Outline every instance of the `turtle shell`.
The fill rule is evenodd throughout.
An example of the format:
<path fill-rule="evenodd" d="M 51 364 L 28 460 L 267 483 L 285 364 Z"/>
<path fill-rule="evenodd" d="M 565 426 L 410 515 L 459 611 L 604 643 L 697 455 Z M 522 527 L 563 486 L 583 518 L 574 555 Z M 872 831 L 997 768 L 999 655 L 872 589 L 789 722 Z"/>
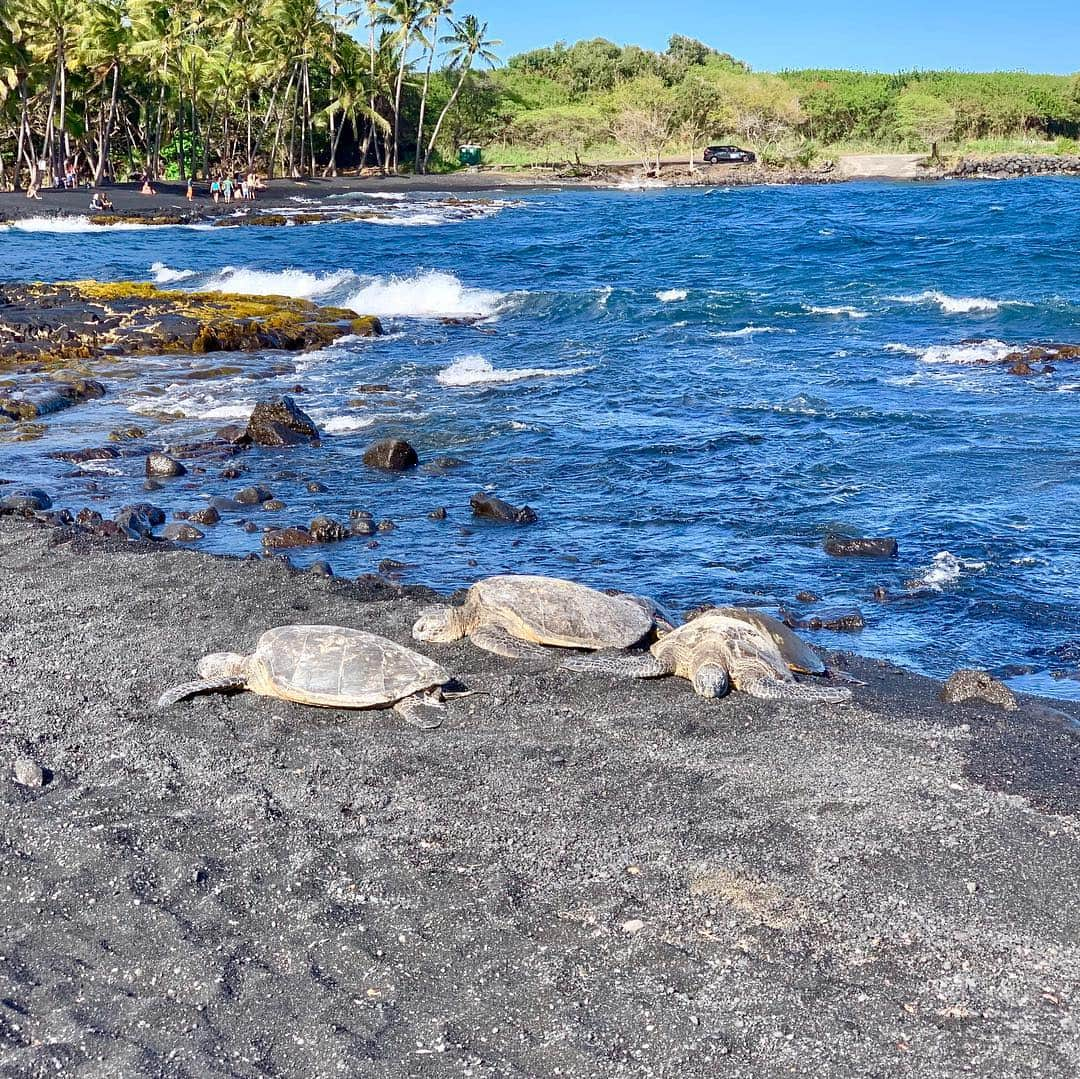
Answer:
<path fill-rule="evenodd" d="M 777 619 L 759 610 L 743 607 L 721 607 L 714 610 L 718 613 L 741 620 L 755 626 L 770 637 L 776 645 L 789 668 L 800 673 L 813 674 L 823 674 L 827 667 L 820 657 L 799 637 L 790 629 Z"/>
<path fill-rule="evenodd" d="M 495 624 L 522 640 L 539 644 L 588 649 L 620 649 L 635 645 L 652 629 L 653 619 L 642 606 L 621 596 L 612 596 L 569 580 L 530 575 L 502 575 L 484 579 L 472 587 L 467 602 L 476 606 L 479 624 Z"/>
<path fill-rule="evenodd" d="M 448 672 L 430 659 L 388 639 L 356 629 L 321 625 L 291 625 L 272 629 L 262 634 L 251 662 L 248 685 L 254 692 L 309 705 L 360 709 L 387 706 L 416 693 L 435 688 L 450 680 Z"/>

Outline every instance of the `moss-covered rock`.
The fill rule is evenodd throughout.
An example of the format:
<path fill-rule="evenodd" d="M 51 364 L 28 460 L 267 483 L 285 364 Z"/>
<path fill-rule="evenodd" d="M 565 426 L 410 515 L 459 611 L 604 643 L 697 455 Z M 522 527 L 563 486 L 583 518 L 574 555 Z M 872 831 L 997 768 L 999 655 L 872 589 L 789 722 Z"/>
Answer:
<path fill-rule="evenodd" d="M 230 293 L 163 290 L 149 283 L 78 281 L 66 283 L 0 286 L 0 367 L 33 362 L 48 366 L 106 355 L 151 354 L 163 352 L 200 353 L 270 349 L 294 350 L 321 347 L 347 334 L 381 335 L 380 321 L 343 308 L 323 307 L 306 300 L 282 296 L 256 296 Z"/>

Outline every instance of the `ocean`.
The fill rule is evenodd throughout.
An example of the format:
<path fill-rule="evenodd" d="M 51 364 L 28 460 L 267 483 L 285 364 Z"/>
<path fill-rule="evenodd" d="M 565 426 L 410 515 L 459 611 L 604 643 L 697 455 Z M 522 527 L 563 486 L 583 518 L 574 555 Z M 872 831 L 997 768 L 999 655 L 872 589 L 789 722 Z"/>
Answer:
<path fill-rule="evenodd" d="M 820 606 L 859 607 L 867 624 L 860 632 L 806 632 L 813 642 L 876 656 L 940 678 L 963 665 L 990 668 L 1023 690 L 1080 700 L 1080 362 L 1059 362 L 1053 372 L 1017 377 L 1000 360 L 1020 347 L 1080 341 L 1080 180 L 1041 178 L 1020 181 L 500 193 L 496 196 L 356 195 L 327 201 L 360 210 L 360 220 L 282 228 L 134 227 L 115 232 L 78 220 L 31 219 L 0 230 L 0 279 L 137 279 L 174 287 L 302 296 L 380 316 L 389 333 L 312 352 L 109 360 L 92 365 L 108 395 L 49 418 L 42 436 L 25 442 L 0 433 L 0 475 L 44 486 L 59 506 L 110 511 L 146 497 L 169 512 L 195 509 L 252 482 L 269 485 L 286 510 L 227 515 L 197 547 L 229 555 L 260 551 L 260 535 L 235 526 L 237 516 L 279 526 L 361 509 L 397 524 L 371 547 L 362 539 L 290 553 L 297 566 L 326 558 L 340 577 L 373 572 L 385 558 L 408 564 L 401 579 L 450 591 L 492 572 L 537 572 L 650 594 L 676 613 L 702 603 L 748 603 L 805 615 Z M 297 388 L 296 399 L 325 433 L 319 449 L 250 450 L 240 480 L 220 479 L 217 466 L 143 493 L 145 448 L 205 438 L 226 423 L 244 421 L 256 401 Z M 383 476 L 361 465 L 363 448 L 389 435 L 407 437 L 425 461 L 454 456 L 462 467 Z M 136 425 L 148 436 L 129 457 L 74 467 L 47 454 L 103 444 L 109 430 Z M 823 539 L 832 532 L 897 538 L 896 560 L 844 559 L 826 554 Z M 531 527 L 500 526 L 471 518 L 468 498 L 481 490 L 536 509 Z M 280 209 L 311 210 L 311 200 L 294 200 Z"/>

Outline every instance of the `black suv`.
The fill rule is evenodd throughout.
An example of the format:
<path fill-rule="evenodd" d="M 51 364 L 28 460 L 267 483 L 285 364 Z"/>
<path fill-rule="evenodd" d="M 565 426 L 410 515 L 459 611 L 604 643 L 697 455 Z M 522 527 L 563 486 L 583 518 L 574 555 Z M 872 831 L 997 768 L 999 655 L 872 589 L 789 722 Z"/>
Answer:
<path fill-rule="evenodd" d="M 710 146 L 705 149 L 703 159 L 705 164 L 713 164 L 722 162 L 735 163 L 752 163 L 756 162 L 756 156 L 753 152 L 733 146 Z"/>

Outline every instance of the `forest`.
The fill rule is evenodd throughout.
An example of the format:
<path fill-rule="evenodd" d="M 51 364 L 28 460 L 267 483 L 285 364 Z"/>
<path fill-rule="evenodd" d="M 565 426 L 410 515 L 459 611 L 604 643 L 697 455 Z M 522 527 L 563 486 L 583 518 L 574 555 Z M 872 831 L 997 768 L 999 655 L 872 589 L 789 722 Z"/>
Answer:
<path fill-rule="evenodd" d="M 629 158 L 647 165 L 673 153 L 694 161 L 707 143 L 731 138 L 757 151 L 766 163 L 806 163 L 841 149 L 910 149 L 934 154 L 1022 149 L 1075 153 L 1080 132 L 1080 76 L 932 71 L 884 74 L 829 70 L 756 72 L 743 62 L 690 37 L 674 34 L 663 52 L 598 39 L 550 46 L 504 59 L 494 29 L 446 0 L 334 0 L 203 0 L 183 7 L 155 0 L 0 0 L 0 187 L 58 183 L 65 174 L 93 184 L 136 177 L 207 178 L 219 172 L 257 170 L 268 176 L 333 175 L 344 169 L 429 172 L 456 167 L 459 144 L 478 143 L 488 164 L 572 164 Z"/>

